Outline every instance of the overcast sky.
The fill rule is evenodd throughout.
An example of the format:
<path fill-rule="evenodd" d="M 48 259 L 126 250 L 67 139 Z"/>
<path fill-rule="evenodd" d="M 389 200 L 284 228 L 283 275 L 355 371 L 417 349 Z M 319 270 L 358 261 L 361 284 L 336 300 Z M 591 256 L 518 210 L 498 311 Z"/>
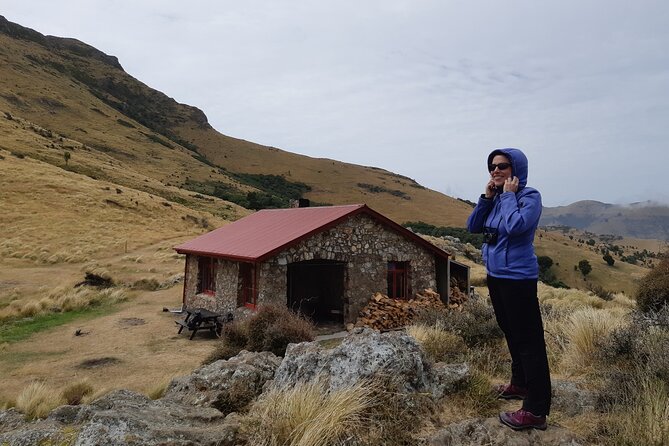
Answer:
<path fill-rule="evenodd" d="M 669 204 L 669 156 L 669 1 L 569 0 L 554 1 L 526 0 L 446 0 L 314 1 L 272 0 L 246 1 L 100 0 L 63 1 L 1 0 L 0 15 L 42 33 L 79 39 L 118 59 L 128 73 L 180 102 L 200 107 L 218 132 L 305 155 L 379 167 L 414 178 L 421 184 L 455 197 L 476 200 L 487 180 L 486 156 L 493 147 L 520 147 L 529 157 L 529 185 L 540 189 L 545 206 L 557 206 L 588 198 L 616 204 L 655 199 Z"/>

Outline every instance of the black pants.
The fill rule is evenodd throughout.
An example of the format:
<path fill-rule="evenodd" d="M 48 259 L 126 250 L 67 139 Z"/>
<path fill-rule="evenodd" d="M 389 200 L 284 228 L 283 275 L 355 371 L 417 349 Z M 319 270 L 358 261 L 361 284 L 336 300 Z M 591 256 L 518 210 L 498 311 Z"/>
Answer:
<path fill-rule="evenodd" d="M 524 409 L 538 416 L 548 415 L 550 410 L 551 396 L 551 384 L 542 321 L 537 296 L 537 280 L 517 280 L 496 278 L 488 275 L 487 282 L 490 295 L 497 321 L 505 336 L 512 360 L 512 369 L 511 384 L 527 388 L 528 392 L 523 404 Z"/>

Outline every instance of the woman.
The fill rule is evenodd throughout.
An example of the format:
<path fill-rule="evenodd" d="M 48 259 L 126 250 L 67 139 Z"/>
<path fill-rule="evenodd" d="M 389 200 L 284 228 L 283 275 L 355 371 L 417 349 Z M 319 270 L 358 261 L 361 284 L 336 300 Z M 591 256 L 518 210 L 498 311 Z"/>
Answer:
<path fill-rule="evenodd" d="M 512 360 L 512 371 L 510 383 L 498 387 L 500 399 L 524 399 L 522 408 L 514 412 L 502 412 L 499 421 L 516 430 L 531 428 L 546 430 L 546 417 L 549 413 L 551 398 L 551 385 L 541 316 L 537 296 L 538 266 L 533 246 L 534 236 L 542 210 L 541 197 L 538 191 L 527 186 L 528 164 L 526 156 L 517 148 L 494 149 L 488 157 L 488 169 L 491 177 L 467 222 L 469 232 L 485 234 L 482 252 L 487 272 L 487 283 L 497 322 L 504 333 Z"/>

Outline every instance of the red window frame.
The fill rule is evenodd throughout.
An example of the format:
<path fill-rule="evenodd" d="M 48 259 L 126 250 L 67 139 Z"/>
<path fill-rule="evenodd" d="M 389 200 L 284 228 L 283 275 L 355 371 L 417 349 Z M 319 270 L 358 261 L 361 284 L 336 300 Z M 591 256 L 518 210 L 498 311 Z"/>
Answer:
<path fill-rule="evenodd" d="M 388 291 L 388 297 L 396 299 L 409 299 L 409 262 L 405 261 L 401 262 L 397 261 L 388 261 L 388 273 L 387 277 Z"/>
<path fill-rule="evenodd" d="M 198 262 L 198 287 L 197 292 L 212 295 L 214 295 L 216 291 L 216 283 L 215 279 L 216 271 L 215 267 L 216 263 L 216 259 L 211 257 L 199 257 Z"/>
<path fill-rule="evenodd" d="M 239 303 L 244 306 L 252 309 L 256 309 L 257 299 L 257 291 L 256 282 L 257 278 L 256 271 L 256 265 L 251 263 L 239 263 L 239 270 L 240 285 L 239 292 Z"/>

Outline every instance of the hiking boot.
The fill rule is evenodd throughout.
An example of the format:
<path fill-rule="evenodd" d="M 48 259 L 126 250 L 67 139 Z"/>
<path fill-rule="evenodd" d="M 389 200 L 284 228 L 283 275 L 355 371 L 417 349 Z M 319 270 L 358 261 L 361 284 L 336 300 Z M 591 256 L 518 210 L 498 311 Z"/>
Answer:
<path fill-rule="evenodd" d="M 523 409 L 513 412 L 502 412 L 499 416 L 500 421 L 504 424 L 515 430 L 534 429 L 545 430 L 547 427 L 546 416 L 537 416 Z"/>
<path fill-rule="evenodd" d="M 512 384 L 502 384 L 494 388 L 498 394 L 498 398 L 509 400 L 523 400 L 527 395 L 527 389 L 523 387 Z"/>

